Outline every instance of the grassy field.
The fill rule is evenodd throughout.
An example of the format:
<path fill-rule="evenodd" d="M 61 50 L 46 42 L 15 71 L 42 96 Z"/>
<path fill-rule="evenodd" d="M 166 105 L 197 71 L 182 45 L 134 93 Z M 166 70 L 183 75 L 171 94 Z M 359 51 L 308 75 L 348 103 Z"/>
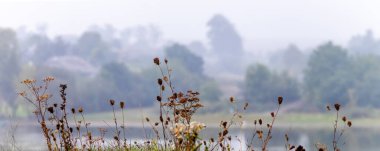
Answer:
<path fill-rule="evenodd" d="M 280 113 L 276 121 L 276 127 L 284 128 L 291 127 L 318 128 L 331 128 L 336 115 L 332 112 L 327 112 L 323 113 Z M 139 109 L 128 109 L 124 111 L 126 123 L 130 125 L 141 126 L 145 117 L 149 117 L 153 121 L 158 121 L 158 117 L 157 115 L 158 111 L 154 108 L 143 108 Z M 201 114 L 199 113 L 193 116 L 196 121 L 202 122 L 209 126 L 209 127 L 218 126 L 221 120 L 228 120 L 232 118 L 232 113 L 211 113 Z M 380 116 L 373 116 L 371 117 L 360 117 L 351 119 L 354 124 L 354 126 L 359 128 L 364 127 L 380 127 Z M 270 112 L 265 113 L 242 113 L 242 119 L 237 119 L 237 121 L 245 121 L 245 126 L 248 127 L 253 125 L 253 121 L 261 118 L 265 123 L 271 121 Z M 104 112 L 100 113 L 85 114 L 86 120 L 101 124 L 105 122 L 112 123 L 113 116 L 113 112 Z M 121 112 L 117 110 L 116 115 L 118 119 L 122 119 Z M 380 115 L 378 110 L 373 110 L 374 115 Z"/>

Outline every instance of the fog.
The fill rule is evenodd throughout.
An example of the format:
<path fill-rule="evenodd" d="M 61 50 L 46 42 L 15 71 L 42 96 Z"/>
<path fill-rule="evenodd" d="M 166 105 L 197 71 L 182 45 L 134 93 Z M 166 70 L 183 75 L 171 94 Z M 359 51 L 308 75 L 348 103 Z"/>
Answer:
<path fill-rule="evenodd" d="M 44 77 L 51 76 L 55 79 L 47 89 L 50 106 L 64 100 L 59 90 L 67 83 L 67 106 L 75 108 L 83 107 L 90 119 L 95 120 L 93 129 L 106 125 L 99 124 L 99 120 L 109 121 L 114 118 L 109 115 L 115 110 L 108 105 L 108 100 L 125 101 L 133 125 L 138 125 L 136 129 L 141 130 L 140 117 L 136 112 L 149 116 L 156 116 L 160 110 L 158 100 L 170 101 L 171 95 L 183 92 L 188 95 L 197 95 L 205 107 L 197 111 L 200 121 L 213 125 L 218 125 L 218 120 L 228 114 L 233 114 L 236 107 L 228 103 L 233 101 L 238 107 L 248 103 L 243 112 L 252 117 L 259 115 L 268 115 L 276 108 L 278 96 L 285 99 L 279 114 L 289 118 L 280 119 L 280 132 L 290 127 L 298 127 L 306 129 L 293 134 L 308 146 L 313 146 L 315 136 L 331 140 L 327 127 L 331 128 L 333 115 L 326 111 L 326 105 L 340 104 L 344 108 L 343 112 L 357 127 L 349 137 L 352 150 L 357 150 L 361 146 L 366 146 L 357 135 L 365 129 L 371 130 L 379 126 L 380 100 L 380 27 L 380 2 L 367 0 L 358 1 L 350 0 L 290 0 L 284 1 L 266 0 L 236 1 L 218 0 L 203 1 L 153 0 L 20 0 L 0 0 L 0 124 L 13 125 L 8 120 L 21 121 L 21 132 L 16 132 L 18 137 L 22 136 L 29 126 L 34 126 L 35 131 L 29 136 L 39 135 L 38 129 L 31 120 L 33 109 L 32 101 L 23 99 L 34 95 L 27 92 L 35 90 L 27 84 L 34 83 L 25 79 L 37 80 L 36 84 L 41 84 Z M 372 134 L 367 131 L 362 137 L 372 140 L 380 137 L 379 131 Z M 367 150 L 379 147 L 377 143 L 369 143 Z M 135 134 L 132 139 L 141 139 L 141 135 Z M 247 119 L 243 121 L 251 124 L 254 119 Z M 166 89 L 162 87 L 162 79 L 166 85 Z M 215 126 L 209 129 L 214 132 Z"/>
<path fill-rule="evenodd" d="M 137 1 L 125 0 L 94 1 L 84 0 L 75 1 L 71 0 L 1 0 L 0 5 L 1 26 L 16 28 L 23 26 L 34 31 L 36 26 L 47 26 L 46 32 L 51 36 L 59 34 L 77 34 L 84 31 L 90 26 L 95 24 L 99 25 L 110 24 L 119 29 L 141 25 L 153 24 L 159 27 L 163 33 L 163 38 L 167 40 L 173 40 L 186 43 L 196 40 L 207 42 L 205 22 L 215 14 L 222 14 L 232 21 L 244 39 L 244 46 L 247 51 L 264 51 L 275 50 L 279 47 L 284 47 L 291 43 L 295 43 L 303 49 L 310 48 L 331 39 L 341 45 L 346 45 L 351 36 L 362 33 L 369 28 L 376 32 L 380 31 L 380 22 L 376 19 L 380 17 L 379 2 L 374 0 L 357 1 L 353 0 L 316 0 L 306 1 L 300 0 L 276 1 L 272 0 L 264 1 L 257 0 L 247 1 L 241 0 L 233 1 L 217 0 L 203 1 L 199 0 L 187 1 L 166 0 L 160 1 L 154 1 L 141 0 Z"/>

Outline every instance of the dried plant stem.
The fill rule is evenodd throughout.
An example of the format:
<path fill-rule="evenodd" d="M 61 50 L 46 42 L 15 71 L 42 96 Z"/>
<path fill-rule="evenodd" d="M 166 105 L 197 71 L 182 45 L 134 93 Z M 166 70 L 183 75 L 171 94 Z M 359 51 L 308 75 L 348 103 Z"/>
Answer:
<path fill-rule="evenodd" d="M 123 145 L 126 150 L 127 148 L 126 139 L 127 141 L 126 137 L 125 128 L 125 121 L 124 108 L 123 107 L 121 108 L 122 112 L 122 124 L 123 138 Z"/>
<path fill-rule="evenodd" d="M 267 146 L 270 141 L 270 140 L 272 137 L 271 135 L 273 126 L 279 111 L 281 104 L 279 104 L 275 113 L 273 117 L 272 118 L 271 125 L 270 123 L 269 128 L 263 144 L 262 145 L 262 151 L 266 151 L 267 150 Z"/>
<path fill-rule="evenodd" d="M 334 126 L 333 139 L 333 147 L 334 151 L 336 151 L 338 149 L 337 142 L 337 137 L 336 139 L 338 125 L 339 113 L 339 111 L 336 111 L 336 118 L 334 122 Z"/>
<path fill-rule="evenodd" d="M 111 105 L 112 107 L 113 114 L 113 118 L 115 125 L 115 137 L 114 137 L 117 142 L 118 147 L 120 150 L 120 131 L 119 131 L 116 117 L 115 110 L 113 105 Z"/>

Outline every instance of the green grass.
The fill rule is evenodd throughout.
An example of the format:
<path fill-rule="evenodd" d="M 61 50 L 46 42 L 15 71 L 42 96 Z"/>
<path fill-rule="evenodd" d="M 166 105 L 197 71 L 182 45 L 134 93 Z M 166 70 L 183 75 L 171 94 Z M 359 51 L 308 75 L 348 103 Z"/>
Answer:
<path fill-rule="evenodd" d="M 278 117 L 276 123 L 277 127 L 294 127 L 313 128 L 317 127 L 324 128 L 331 128 L 336 115 L 332 112 L 326 112 L 324 113 L 281 113 Z M 158 111 L 153 107 L 149 108 L 133 109 L 127 109 L 124 111 L 126 124 L 130 123 L 137 125 L 141 124 L 142 120 L 148 117 L 153 121 L 158 121 L 156 114 Z M 208 113 L 204 114 L 198 114 L 193 117 L 197 121 L 202 122 L 212 127 L 214 126 L 218 126 L 221 120 L 229 120 L 233 115 L 229 113 Z M 380 117 L 376 116 L 371 117 L 365 117 L 355 118 L 351 119 L 355 125 L 355 127 L 376 127 L 380 126 Z M 271 119 L 269 113 L 244 113 L 242 119 L 249 124 L 246 125 L 252 125 L 253 121 L 262 118 L 264 122 L 269 122 Z M 85 118 L 89 121 L 104 121 L 104 119 L 108 119 L 107 123 L 108 122 L 112 122 L 113 116 L 113 112 L 104 112 L 100 113 L 85 114 Z M 117 118 L 121 120 L 121 111 L 117 111 Z M 380 112 L 377 110 L 372 112 L 375 113 Z"/>

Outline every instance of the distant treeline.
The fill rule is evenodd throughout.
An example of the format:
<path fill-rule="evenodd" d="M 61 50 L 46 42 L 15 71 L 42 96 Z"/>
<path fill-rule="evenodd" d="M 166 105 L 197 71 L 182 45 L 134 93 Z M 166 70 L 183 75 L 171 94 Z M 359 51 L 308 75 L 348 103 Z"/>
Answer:
<path fill-rule="evenodd" d="M 142 26 L 118 31 L 111 26 L 100 27 L 95 26 L 78 36 L 66 35 L 60 35 L 53 38 L 46 35 L 44 31 L 30 32 L 22 29 L 14 30 L 0 27 L 0 115 L 12 114 L 27 115 L 29 108 L 17 96 L 21 80 L 25 78 L 32 78 L 41 79 L 46 76 L 55 76 L 56 86 L 50 89 L 57 90 L 59 82 L 68 84 L 68 99 L 72 100 L 74 106 L 86 106 L 88 112 L 109 110 L 102 106 L 107 99 L 124 100 L 127 107 L 139 107 L 152 106 L 160 89 L 155 84 L 160 71 L 153 67 L 152 58 L 160 56 L 169 60 L 174 82 L 177 90 L 183 90 L 192 89 L 200 92 L 201 99 L 208 104 L 218 107 L 227 98 L 225 92 L 236 91 L 237 98 L 254 104 L 255 108 L 264 108 L 279 96 L 283 96 L 288 102 L 302 102 L 312 108 L 319 108 L 329 103 L 339 102 L 344 105 L 349 104 L 353 106 L 368 107 L 380 107 L 380 48 L 380 41 L 374 38 L 370 31 L 365 34 L 353 37 L 346 48 L 337 45 L 332 42 L 322 44 L 311 51 L 300 50 L 295 44 L 260 59 L 243 49 L 243 43 L 241 38 L 230 21 L 221 15 L 215 15 L 207 24 L 210 28 L 208 33 L 209 47 L 199 41 L 195 41 L 188 44 L 181 44 L 174 42 L 168 42 L 162 39 L 162 34 L 156 26 Z M 237 90 L 230 88 L 232 80 L 233 85 Z"/>

